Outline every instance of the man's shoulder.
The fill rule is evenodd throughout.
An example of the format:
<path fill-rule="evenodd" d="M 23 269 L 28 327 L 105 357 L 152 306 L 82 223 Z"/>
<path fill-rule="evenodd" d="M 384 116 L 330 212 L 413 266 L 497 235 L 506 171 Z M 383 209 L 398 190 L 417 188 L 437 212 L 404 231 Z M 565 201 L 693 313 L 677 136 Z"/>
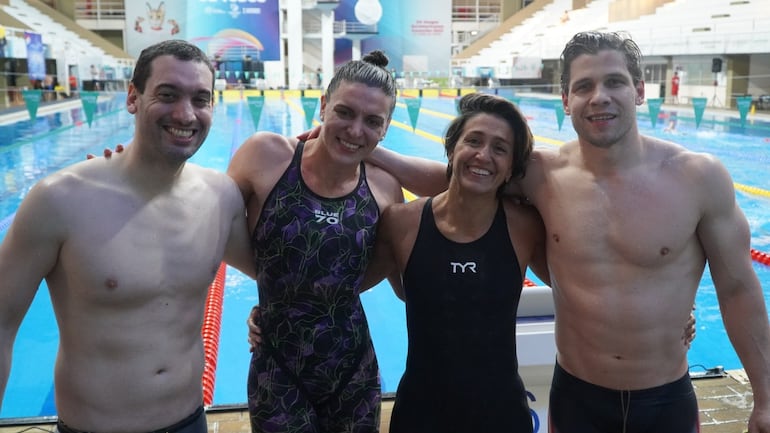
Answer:
<path fill-rule="evenodd" d="M 705 164 L 718 163 L 719 160 L 712 154 L 694 151 L 683 146 L 675 142 L 648 136 L 642 138 L 646 148 L 654 151 L 652 152 L 647 152 L 650 158 L 659 159 L 668 164 L 675 160 L 691 164 Z"/>
<path fill-rule="evenodd" d="M 187 163 L 185 169 L 191 177 L 191 180 L 197 180 L 202 181 L 206 184 L 222 193 L 232 190 L 237 190 L 237 186 L 234 180 L 225 173 L 211 168 L 198 165 L 197 164 Z"/>
<path fill-rule="evenodd" d="M 116 177 L 115 172 L 116 170 L 111 161 L 104 158 L 97 158 L 90 160 L 84 160 L 63 168 L 45 177 L 39 181 L 37 185 L 42 188 L 51 188 L 55 189 L 72 187 L 78 185 L 85 185 L 94 183 L 105 184 L 109 183 Z M 117 180 L 112 181 L 117 183 Z"/>

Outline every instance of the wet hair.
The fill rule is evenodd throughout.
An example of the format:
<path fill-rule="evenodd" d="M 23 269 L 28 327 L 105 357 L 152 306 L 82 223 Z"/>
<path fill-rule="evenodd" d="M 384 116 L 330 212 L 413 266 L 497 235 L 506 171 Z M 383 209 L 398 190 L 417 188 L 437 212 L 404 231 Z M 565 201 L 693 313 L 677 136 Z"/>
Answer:
<path fill-rule="evenodd" d="M 131 81 L 136 88 L 140 93 L 144 93 L 147 81 L 152 73 L 152 61 L 158 57 L 166 55 L 170 55 L 179 60 L 200 62 L 206 65 L 212 73 L 212 90 L 214 83 L 214 67 L 207 55 L 201 49 L 189 42 L 182 40 L 166 40 L 150 46 L 142 50 L 139 57 L 136 62 L 133 74 Z"/>
<path fill-rule="evenodd" d="M 560 57 L 562 66 L 561 83 L 561 92 L 566 95 L 569 91 L 571 64 L 574 59 L 583 54 L 595 55 L 604 50 L 615 50 L 620 52 L 624 55 L 626 65 L 635 85 L 642 81 L 642 56 L 640 48 L 625 32 L 600 32 L 592 31 L 578 33 L 567 43 Z"/>
<path fill-rule="evenodd" d="M 534 139 L 525 117 L 513 103 L 505 98 L 490 94 L 482 93 L 471 93 L 460 98 L 458 106 L 458 116 L 450 122 L 444 137 L 445 150 L 447 157 L 451 155 L 465 130 L 466 123 L 472 118 L 480 114 L 488 114 L 496 116 L 505 121 L 511 129 L 513 136 L 512 171 L 512 178 L 522 178 L 525 174 L 527 163 L 533 148 Z M 452 175 L 452 166 L 451 161 L 447 166 L 447 178 L 450 179 Z M 501 185 L 499 193 L 504 189 L 505 185 Z"/>
<path fill-rule="evenodd" d="M 351 83 L 361 83 L 371 87 L 375 87 L 381 89 L 392 101 L 389 114 L 392 115 L 397 101 L 397 87 L 394 76 L 386 68 L 389 62 L 385 53 L 379 50 L 375 50 L 364 56 L 362 60 L 353 60 L 346 63 L 337 70 L 331 80 L 326 90 L 325 95 L 327 101 L 337 89 L 343 81 Z"/>

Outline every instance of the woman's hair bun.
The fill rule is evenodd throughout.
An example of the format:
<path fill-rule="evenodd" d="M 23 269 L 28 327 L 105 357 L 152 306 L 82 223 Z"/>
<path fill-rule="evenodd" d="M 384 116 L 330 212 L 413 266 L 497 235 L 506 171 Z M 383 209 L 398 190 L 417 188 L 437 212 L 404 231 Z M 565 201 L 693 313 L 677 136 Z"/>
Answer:
<path fill-rule="evenodd" d="M 374 50 L 364 56 L 362 60 L 368 63 L 370 63 L 376 66 L 383 67 L 387 66 L 389 62 L 388 58 L 383 51 L 379 50 Z"/>

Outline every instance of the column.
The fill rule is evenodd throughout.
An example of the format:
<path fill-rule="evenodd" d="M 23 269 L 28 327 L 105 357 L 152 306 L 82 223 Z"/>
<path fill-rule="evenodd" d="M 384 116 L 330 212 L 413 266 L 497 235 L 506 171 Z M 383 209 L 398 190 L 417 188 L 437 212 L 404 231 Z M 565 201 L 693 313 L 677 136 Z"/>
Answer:
<path fill-rule="evenodd" d="M 286 0 L 287 14 L 287 26 L 288 50 L 287 54 L 288 74 L 288 88 L 298 88 L 299 85 L 303 78 L 303 35 L 301 31 L 297 31 L 294 29 L 302 29 L 302 0 Z"/>

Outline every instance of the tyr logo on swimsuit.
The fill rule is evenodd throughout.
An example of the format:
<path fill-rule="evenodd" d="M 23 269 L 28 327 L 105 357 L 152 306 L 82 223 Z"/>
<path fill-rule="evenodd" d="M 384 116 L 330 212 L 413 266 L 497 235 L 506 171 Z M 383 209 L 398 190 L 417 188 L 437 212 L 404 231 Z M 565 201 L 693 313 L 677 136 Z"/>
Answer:
<path fill-rule="evenodd" d="M 474 262 L 458 263 L 460 262 L 449 262 L 452 269 L 452 274 L 462 273 L 466 273 L 466 271 L 476 273 L 476 263 Z"/>

